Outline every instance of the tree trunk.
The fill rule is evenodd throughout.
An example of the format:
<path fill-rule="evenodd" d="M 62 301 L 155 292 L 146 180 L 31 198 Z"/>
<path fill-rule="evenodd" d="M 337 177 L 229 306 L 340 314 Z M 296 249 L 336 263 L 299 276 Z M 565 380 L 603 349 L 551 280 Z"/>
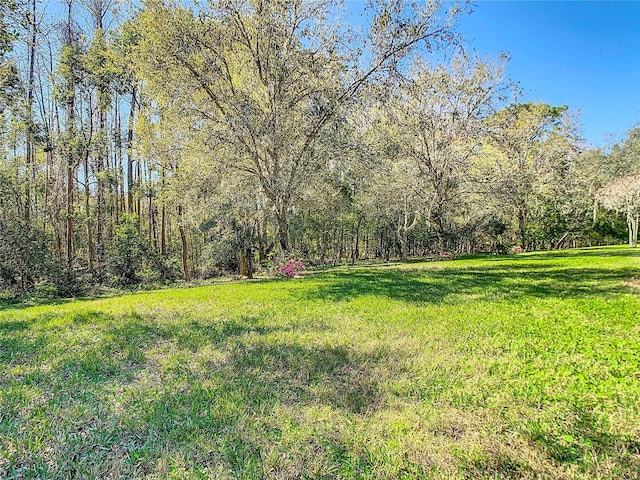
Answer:
<path fill-rule="evenodd" d="M 160 247 L 160 252 L 162 256 L 166 256 L 166 211 L 164 202 L 161 207 L 161 224 Z"/>
<path fill-rule="evenodd" d="M 253 277 L 253 263 L 252 261 L 253 253 L 251 248 L 247 248 L 245 251 L 246 263 L 246 275 L 248 279 L 252 279 Z"/>
<path fill-rule="evenodd" d="M 288 220 L 287 207 L 284 205 L 280 205 L 276 210 L 276 218 L 278 226 L 278 238 L 282 252 L 285 256 L 289 253 L 290 243 L 290 233 Z"/>
<path fill-rule="evenodd" d="M 162 201 L 161 208 L 160 244 L 160 252 L 162 256 L 166 256 L 166 211 L 164 201 Z M 165 171 L 164 167 L 161 167 L 162 188 L 164 189 L 165 181 Z"/>
<path fill-rule="evenodd" d="M 134 186 L 133 169 L 133 141 L 135 118 L 136 92 L 136 85 L 134 84 L 132 88 L 131 97 L 131 106 L 129 115 L 126 150 L 127 154 L 127 205 L 129 214 L 134 214 L 134 201 L 133 190 Z"/>
<path fill-rule="evenodd" d="M 403 216 L 398 221 L 396 232 L 398 245 L 400 252 L 400 260 L 404 263 L 408 261 L 408 233 L 415 228 L 418 223 L 420 216 L 418 212 L 413 213 L 413 221 L 410 222 L 411 211 L 409 213 L 409 207 L 408 200 L 405 196 L 404 203 L 404 207 Z"/>
<path fill-rule="evenodd" d="M 89 173 L 88 151 L 85 152 L 84 165 L 84 173 L 85 179 L 84 183 L 85 203 L 86 227 L 89 256 L 89 271 L 92 275 L 94 273 L 95 257 L 95 250 L 93 242 L 93 238 L 91 225 L 90 202 Z"/>
<path fill-rule="evenodd" d="M 115 152 L 117 159 L 116 163 L 118 170 L 118 180 L 116 184 L 117 208 L 116 223 L 120 223 L 120 215 L 126 211 L 124 177 L 123 160 L 123 148 L 121 134 L 121 117 L 118 98 L 116 93 L 116 99 L 114 103 L 114 109 L 115 123 L 116 125 L 114 135 L 114 142 L 116 147 Z"/>
<path fill-rule="evenodd" d="M 137 176 L 136 185 L 138 193 L 136 204 L 136 212 L 138 216 L 138 230 L 141 231 L 142 217 L 142 184 L 143 180 L 142 175 L 142 164 L 140 160 L 138 160 L 137 165 Z"/>
<path fill-rule="evenodd" d="M 103 176 L 105 165 L 104 153 L 101 152 L 97 155 L 96 162 L 97 191 L 96 202 L 97 224 L 96 235 L 96 247 L 97 245 L 96 254 L 100 271 L 104 262 L 105 248 L 104 231 L 105 233 L 105 184 Z M 98 127 L 100 132 L 104 133 L 105 125 L 106 121 L 105 114 L 100 104 L 102 100 L 99 92 L 98 104 L 100 111 L 99 110 Z"/>
<path fill-rule="evenodd" d="M 157 238 L 156 217 L 156 213 L 154 209 L 153 196 L 151 188 L 148 194 L 148 235 L 150 243 L 152 243 L 157 252 Z M 147 166 L 148 181 L 151 182 L 152 174 L 152 168 L 149 163 Z"/>
<path fill-rule="evenodd" d="M 627 217 L 628 226 L 629 234 L 629 246 L 634 248 L 637 247 L 638 236 L 638 232 L 640 216 L 638 214 L 632 215 L 634 214 L 628 214 Z"/>
<path fill-rule="evenodd" d="M 526 244 L 526 217 L 525 212 L 523 206 L 519 206 L 517 212 L 518 228 L 521 245 L 520 245 L 523 250 L 526 250 L 527 245 Z"/>
<path fill-rule="evenodd" d="M 560 249 L 565 240 L 568 236 L 570 233 L 571 232 L 567 232 L 556 242 L 554 247 L 557 249 Z"/>
<path fill-rule="evenodd" d="M 398 239 L 398 244 L 400 252 L 400 259 L 402 263 L 406 263 L 408 261 L 407 250 L 407 240 L 408 238 L 407 231 L 404 231 L 399 234 Z"/>
<path fill-rule="evenodd" d="M 360 241 L 361 220 L 360 216 L 357 222 L 356 229 L 352 251 L 352 264 L 356 264 L 354 263 L 359 259 L 360 255 L 359 247 Z"/>
<path fill-rule="evenodd" d="M 73 246 L 73 236 L 74 232 L 73 221 L 73 187 L 75 167 L 75 156 L 73 149 L 70 145 L 66 145 L 67 155 L 67 177 L 66 200 L 66 252 L 67 266 L 70 274 L 72 271 L 74 257 Z M 71 139 L 74 133 L 75 113 L 75 82 L 72 74 L 66 79 L 66 92 L 67 96 L 65 104 L 66 116 L 67 123 L 66 128 L 68 137 L 67 142 Z M 73 46 L 72 25 L 72 1 L 68 1 L 68 5 L 65 46 L 69 47 Z"/>
<path fill-rule="evenodd" d="M 66 206 L 66 252 L 67 266 L 70 272 L 73 265 L 73 183 L 74 171 L 73 160 L 68 158 L 67 173 Z"/>
<path fill-rule="evenodd" d="M 249 279 L 253 278 L 252 252 L 251 248 L 246 248 L 241 251 L 240 255 L 240 259 L 239 272 L 241 276 L 245 276 Z"/>
<path fill-rule="evenodd" d="M 190 282 L 191 280 L 188 265 L 188 255 L 186 234 L 185 229 L 183 224 L 183 220 L 182 216 L 183 212 L 182 206 L 178 205 L 178 227 L 181 241 L 182 253 L 182 261 L 183 277 L 185 282 Z"/>
<path fill-rule="evenodd" d="M 240 254 L 239 263 L 239 273 L 242 277 L 247 275 L 247 259 L 244 251 L 243 250 Z"/>
<path fill-rule="evenodd" d="M 34 93 L 35 63 L 36 37 L 36 16 L 37 12 L 36 7 L 36 0 L 32 0 L 29 18 L 31 30 L 31 36 L 29 48 L 29 67 L 28 80 L 27 103 L 28 110 L 27 127 L 26 160 L 25 158 L 26 170 L 25 199 L 25 209 L 24 214 L 27 225 L 29 224 L 30 220 L 31 205 L 32 201 L 31 197 L 32 179 L 34 171 L 33 113 Z"/>

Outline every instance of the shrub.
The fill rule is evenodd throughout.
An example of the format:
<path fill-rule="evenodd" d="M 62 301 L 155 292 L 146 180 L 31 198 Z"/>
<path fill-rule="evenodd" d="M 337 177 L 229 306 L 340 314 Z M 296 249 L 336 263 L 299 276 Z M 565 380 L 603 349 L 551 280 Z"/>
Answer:
<path fill-rule="evenodd" d="M 442 260 L 454 260 L 455 258 L 455 254 L 448 252 L 440 251 L 439 254 L 439 258 Z"/>
<path fill-rule="evenodd" d="M 147 240 L 138 230 L 138 223 L 135 215 L 126 215 L 120 226 L 116 231 L 109 252 L 109 258 L 108 271 L 112 278 L 112 283 L 118 286 L 128 286 L 147 281 L 153 281 L 161 278 L 172 279 L 174 275 L 171 269 L 159 256 Z"/>
<path fill-rule="evenodd" d="M 17 296 L 34 292 L 38 281 L 54 279 L 59 269 L 57 262 L 49 247 L 50 240 L 43 230 L 35 226 L 31 226 L 19 220 L 4 221 L 0 218 L 0 288 L 4 296 Z"/>
<path fill-rule="evenodd" d="M 276 273 L 281 276 L 292 278 L 294 277 L 304 270 L 305 266 L 303 262 L 299 259 L 291 258 L 284 264 L 276 268 Z"/>

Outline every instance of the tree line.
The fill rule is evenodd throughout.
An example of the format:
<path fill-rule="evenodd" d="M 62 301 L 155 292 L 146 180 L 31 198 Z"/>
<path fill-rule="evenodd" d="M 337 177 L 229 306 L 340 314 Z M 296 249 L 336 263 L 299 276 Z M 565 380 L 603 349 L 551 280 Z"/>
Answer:
<path fill-rule="evenodd" d="M 4 297 L 40 290 L 58 295 L 73 295 L 93 285 L 119 285 L 204 278 L 232 271 L 251 277 L 254 271 L 298 256 L 315 265 L 478 252 L 492 253 L 621 242 L 637 243 L 640 184 L 640 130 L 636 128 L 610 150 L 592 149 L 581 140 L 577 119 L 567 107 L 522 102 L 517 85 L 504 75 L 508 58 L 482 59 L 456 30 L 458 20 L 472 11 L 468 2 L 379 0 L 368 2 L 355 21 L 341 4 L 332 0 L 220 0 L 184 4 L 168 0 L 148 0 L 141 4 L 101 0 L 70 0 L 42 3 L 35 0 L 2 0 L 0 8 L 0 292 Z"/>

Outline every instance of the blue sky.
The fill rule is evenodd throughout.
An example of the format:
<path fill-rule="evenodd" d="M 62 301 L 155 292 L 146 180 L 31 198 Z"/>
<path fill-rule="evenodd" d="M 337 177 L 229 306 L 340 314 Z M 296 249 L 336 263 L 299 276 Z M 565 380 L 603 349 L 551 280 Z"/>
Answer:
<path fill-rule="evenodd" d="M 513 80 L 519 82 L 527 100 L 544 102 L 556 105 L 566 104 L 573 109 L 579 109 L 584 138 L 592 145 L 603 146 L 624 136 L 625 132 L 640 122 L 640 1 L 481 1 L 476 2 L 473 14 L 463 20 L 459 29 L 480 54 L 495 56 L 503 50 L 512 56 L 507 72 Z"/>

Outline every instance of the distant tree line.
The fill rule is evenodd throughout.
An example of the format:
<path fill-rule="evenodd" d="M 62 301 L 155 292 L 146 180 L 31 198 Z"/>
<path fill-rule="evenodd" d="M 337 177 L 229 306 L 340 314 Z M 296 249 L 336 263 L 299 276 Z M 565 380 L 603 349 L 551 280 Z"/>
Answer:
<path fill-rule="evenodd" d="M 3 0 L 0 9 L 0 296 L 8 297 L 40 290 L 56 295 L 74 295 L 93 285 L 124 285 L 212 277 L 229 271 L 245 275 L 295 256 L 315 265 L 480 252 L 506 253 L 513 249 L 531 250 L 637 241 L 640 200 L 640 129 L 632 130 L 625 139 L 606 151 L 586 147 L 568 107 L 522 102 L 516 85 L 505 78 L 506 55 L 491 61 L 478 58 L 456 30 L 457 19 L 471 11 L 467 2 L 371 1 L 356 26 L 341 22 L 341 3 L 330 0 L 227 0 L 182 4 L 168 0 L 148 0 L 137 6 L 111 0 L 71 0 L 43 3 L 32 0 Z"/>

